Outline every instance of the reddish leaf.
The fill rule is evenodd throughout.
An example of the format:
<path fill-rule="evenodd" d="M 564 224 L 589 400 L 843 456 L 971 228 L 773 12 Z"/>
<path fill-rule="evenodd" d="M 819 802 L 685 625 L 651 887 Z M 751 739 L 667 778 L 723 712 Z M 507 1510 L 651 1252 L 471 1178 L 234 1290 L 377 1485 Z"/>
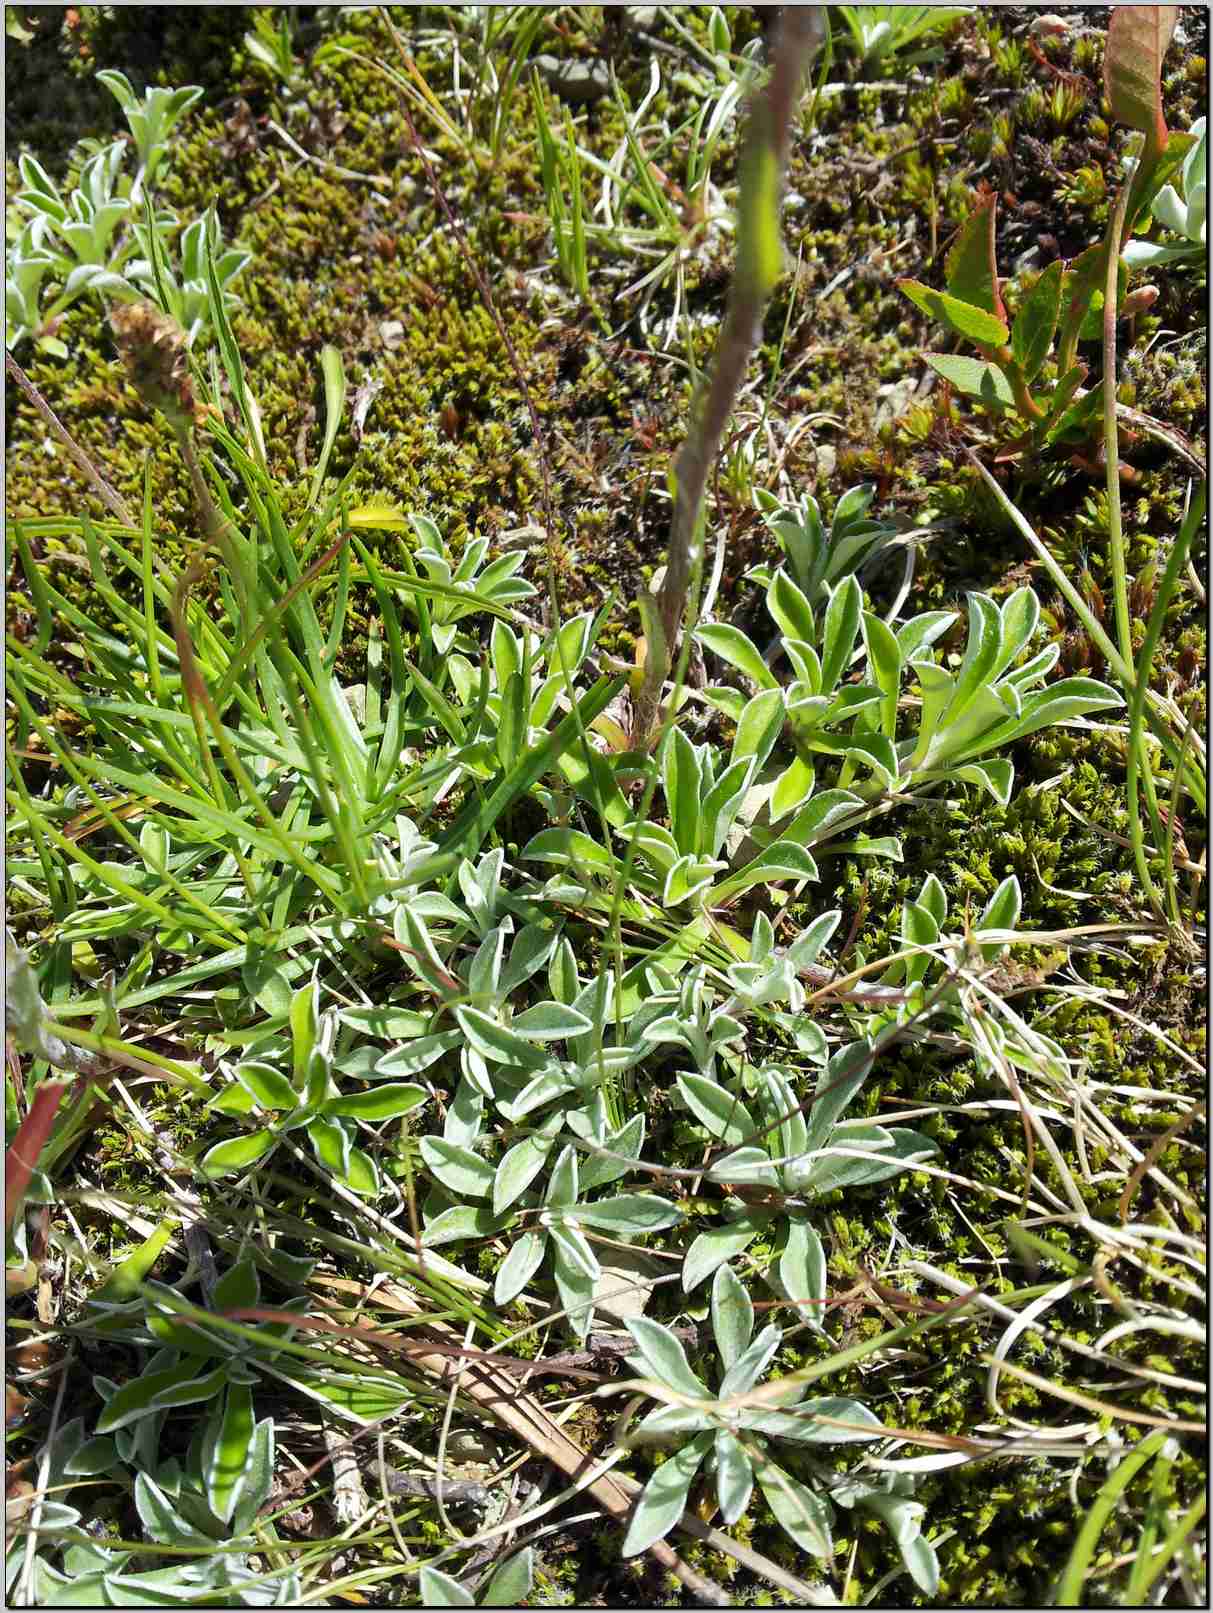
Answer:
<path fill-rule="evenodd" d="M 1142 160 L 1148 161 L 1163 151 L 1168 137 L 1161 102 L 1161 66 L 1179 15 L 1177 6 L 1119 5 L 1113 9 L 1107 36 L 1104 73 L 1106 93 L 1115 119 L 1143 132 L 1147 138 Z"/>
<path fill-rule="evenodd" d="M 71 1081 L 47 1080 L 36 1087 L 29 1109 L 13 1137 L 5 1154 L 5 1228 L 9 1228 L 23 1198 L 33 1172 L 50 1136 L 61 1100 L 71 1085 Z"/>
<path fill-rule="evenodd" d="M 995 253 L 995 222 L 997 195 L 991 190 L 979 197 L 976 209 L 960 230 L 947 257 L 947 290 L 950 295 L 981 309 L 994 316 L 1005 325 L 1010 323 L 999 291 Z"/>

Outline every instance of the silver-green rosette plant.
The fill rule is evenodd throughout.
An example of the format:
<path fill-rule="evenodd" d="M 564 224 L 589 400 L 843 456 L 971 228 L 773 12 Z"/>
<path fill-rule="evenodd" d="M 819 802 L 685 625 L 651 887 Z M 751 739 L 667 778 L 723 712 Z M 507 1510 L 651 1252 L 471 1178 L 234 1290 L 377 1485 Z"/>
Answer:
<path fill-rule="evenodd" d="M 625 1359 L 641 1378 L 631 1386 L 663 1402 L 631 1431 L 626 1443 L 677 1447 L 655 1470 L 638 1497 L 623 1546 L 623 1556 L 635 1556 L 668 1533 L 685 1510 L 693 1480 L 703 1466 L 712 1476 L 723 1523 L 733 1525 L 746 1513 L 756 1481 L 777 1521 L 797 1546 L 826 1563 L 832 1558 L 835 1506 L 860 1507 L 878 1514 L 893 1533 L 905 1567 L 928 1597 L 938 1589 L 938 1565 L 934 1549 L 920 1532 L 924 1506 L 877 1482 L 835 1472 L 820 1459 L 798 1448 L 872 1442 L 882 1429 L 871 1409 L 855 1399 L 837 1396 L 805 1399 L 808 1383 L 793 1381 L 784 1389 L 752 1394 L 780 1347 L 784 1331 L 773 1323 L 754 1336 L 754 1309 L 744 1286 L 728 1266 L 718 1269 L 710 1297 L 712 1329 L 721 1369 L 714 1392 L 690 1366 L 682 1345 L 670 1329 L 644 1316 L 626 1319 L 638 1350 Z M 771 1446 L 793 1447 L 777 1461 Z"/>

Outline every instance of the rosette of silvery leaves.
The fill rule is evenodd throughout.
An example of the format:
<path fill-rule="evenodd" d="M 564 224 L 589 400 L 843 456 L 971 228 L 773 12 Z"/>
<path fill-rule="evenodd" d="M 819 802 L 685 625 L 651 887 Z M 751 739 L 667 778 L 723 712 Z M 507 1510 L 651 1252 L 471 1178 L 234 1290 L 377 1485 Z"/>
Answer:
<path fill-rule="evenodd" d="M 881 1423 L 865 1404 L 845 1396 L 808 1397 L 808 1381 L 758 1383 L 779 1350 L 784 1332 L 773 1323 L 754 1336 L 754 1309 L 745 1288 L 729 1266 L 716 1271 L 709 1308 L 719 1367 L 714 1391 L 691 1367 L 680 1340 L 668 1327 L 643 1316 L 625 1321 L 638 1349 L 626 1362 L 641 1377 L 635 1385 L 664 1402 L 645 1416 L 628 1437 L 628 1443 L 674 1447 L 638 1495 L 623 1547 L 623 1556 L 634 1556 L 667 1534 L 684 1512 L 696 1474 L 703 1468 L 711 1475 L 723 1524 L 732 1525 L 745 1516 L 756 1481 L 779 1525 L 798 1546 L 825 1563 L 832 1559 L 836 1507 L 865 1509 L 879 1516 L 892 1533 L 906 1569 L 924 1594 L 933 1595 L 939 1586 L 935 1549 L 920 1531 L 924 1506 L 912 1499 L 912 1480 L 904 1475 L 841 1475 L 812 1453 L 825 1447 L 871 1443 L 881 1436 Z"/>

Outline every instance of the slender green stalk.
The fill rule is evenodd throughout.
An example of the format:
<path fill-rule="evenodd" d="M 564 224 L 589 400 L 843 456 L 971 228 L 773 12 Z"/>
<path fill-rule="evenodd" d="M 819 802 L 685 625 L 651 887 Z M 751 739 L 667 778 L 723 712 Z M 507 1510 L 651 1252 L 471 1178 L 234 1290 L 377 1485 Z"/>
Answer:
<path fill-rule="evenodd" d="M 676 494 L 665 575 L 656 600 L 665 638 L 664 666 L 654 654 L 639 701 L 636 728 L 643 743 L 654 727 L 661 688 L 682 622 L 703 523 L 702 507 L 708 476 L 760 332 L 762 313 L 783 267 L 779 223 L 779 196 L 799 87 L 804 69 L 824 37 L 823 9 L 816 7 L 786 7 L 772 55 L 772 73 L 766 88 L 754 102 L 741 167 L 736 266 L 708 390 L 675 462 Z"/>
<path fill-rule="evenodd" d="M 1169 1437 L 1164 1431 L 1158 1430 L 1144 1437 L 1133 1451 L 1127 1454 L 1102 1486 L 1091 1505 L 1070 1555 L 1056 1594 L 1055 1605 L 1061 1607 L 1078 1607 L 1083 1588 L 1101 1534 L 1118 1501 L 1140 1469 L 1162 1451 Z"/>
<path fill-rule="evenodd" d="M 1203 485 L 1193 502 L 1173 544 L 1158 588 L 1135 670 L 1135 682 L 1129 701 L 1127 772 L 1126 784 L 1130 837 L 1135 860 L 1144 890 L 1159 917 L 1163 917 L 1162 905 L 1147 866 L 1138 801 L 1138 775 L 1140 770 L 1146 783 L 1158 850 L 1166 866 L 1171 865 L 1171 825 L 1175 808 L 1174 798 L 1167 826 L 1162 823 L 1150 771 L 1144 731 L 1150 672 L 1165 622 L 1166 610 L 1173 596 L 1194 534 L 1203 520 L 1207 492 Z M 1173 872 L 1167 883 L 1172 922 L 1179 924 Z M 1181 777 L 1180 765 L 1175 766 L 1175 782 Z"/>
<path fill-rule="evenodd" d="M 1121 683 L 1127 696 L 1136 688 L 1136 675 L 1132 662 L 1125 659 L 1065 572 L 1000 485 L 970 449 L 965 448 L 966 454 L 982 476 L 997 502 L 1024 538 Z M 1172 764 L 1183 769 L 1184 787 L 1192 800 L 1202 804 L 1205 797 L 1205 780 L 1196 753 L 1185 759 L 1171 725 L 1185 731 L 1191 727 L 1172 701 L 1148 689 L 1145 693 L 1147 720 Z"/>

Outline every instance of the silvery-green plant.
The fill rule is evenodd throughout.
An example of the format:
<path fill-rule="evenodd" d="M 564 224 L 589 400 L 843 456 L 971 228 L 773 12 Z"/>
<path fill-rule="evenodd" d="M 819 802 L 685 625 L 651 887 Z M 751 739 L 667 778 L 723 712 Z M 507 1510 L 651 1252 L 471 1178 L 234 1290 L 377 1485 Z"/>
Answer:
<path fill-rule="evenodd" d="M 580 1112 L 578 1130 L 592 1134 L 597 1117 L 602 1149 L 579 1165 L 577 1149 L 570 1143 L 558 1155 L 541 1197 L 526 1190 L 544 1166 L 562 1117 L 557 1115 L 511 1148 L 495 1167 L 469 1147 L 451 1142 L 448 1137 L 422 1139 L 421 1155 L 436 1181 L 457 1199 L 481 1199 L 492 1205 L 481 1211 L 465 1203 L 455 1204 L 428 1220 L 423 1241 L 432 1246 L 473 1236 L 493 1236 L 518 1230 L 511 1247 L 498 1271 L 493 1297 L 500 1307 L 510 1303 L 529 1283 L 550 1253 L 557 1292 L 574 1334 L 584 1337 L 592 1322 L 595 1286 L 603 1274 L 585 1231 L 596 1228 L 614 1240 L 627 1241 L 676 1226 L 684 1217 L 680 1207 L 654 1194 L 636 1191 L 588 1201 L 584 1195 L 626 1174 L 629 1166 L 625 1153 L 638 1158 L 643 1144 L 643 1115 L 615 1135 L 606 1131 L 603 1113 Z"/>
<path fill-rule="evenodd" d="M 534 1568 L 532 1547 L 527 1547 L 504 1560 L 489 1574 L 474 1595 L 459 1581 L 439 1570 L 426 1565 L 421 1568 L 419 1577 L 422 1602 L 425 1607 L 521 1607 L 532 1592 Z"/>
<path fill-rule="evenodd" d="M 109 89 L 123 110 L 135 144 L 139 165 L 131 190 L 131 202 L 138 203 L 144 191 L 151 186 L 167 149 L 170 135 L 178 123 L 204 93 L 200 86 L 186 86 L 176 89 L 150 85 L 142 97 L 138 96 L 126 75 L 116 69 L 99 71 L 96 78 Z"/>
<path fill-rule="evenodd" d="M 846 576 L 853 574 L 898 535 L 897 527 L 868 514 L 877 492 L 873 484 L 853 487 L 839 498 L 827 532 L 816 499 L 805 493 L 796 504 L 786 504 L 764 489 L 755 489 L 754 500 L 766 525 L 782 548 L 789 573 L 811 604 L 815 605 Z M 769 587 L 775 572 L 765 563 L 748 571 L 747 579 Z"/>
<path fill-rule="evenodd" d="M 6 350 L 12 351 L 24 340 L 35 336 L 44 322 L 40 309 L 43 284 L 55 267 L 55 257 L 45 244 L 48 222 L 45 216 L 35 215 L 27 220 L 17 236 L 8 245 L 6 253 Z M 67 347 L 54 336 L 41 337 L 40 347 L 59 356 L 66 356 Z"/>
<path fill-rule="evenodd" d="M 655 1470 L 637 1499 L 622 1550 L 625 1557 L 635 1555 L 666 1535 L 685 1511 L 693 1479 L 702 1466 L 712 1473 L 723 1523 L 733 1525 L 745 1514 L 756 1481 L 779 1524 L 799 1548 L 827 1563 L 833 1555 L 834 1504 L 871 1509 L 891 1528 L 906 1568 L 925 1595 L 938 1589 L 938 1564 L 933 1547 L 921 1534 L 922 1505 L 875 1483 L 839 1474 L 811 1455 L 813 1447 L 868 1443 L 879 1437 L 880 1422 L 864 1403 L 845 1397 L 805 1398 L 808 1384 L 794 1383 L 773 1397 L 752 1398 L 752 1393 L 782 1345 L 782 1329 L 772 1323 L 754 1337 L 754 1307 L 744 1287 L 728 1266 L 719 1268 L 713 1283 L 710 1312 L 720 1370 L 715 1391 L 691 1368 L 681 1343 L 670 1329 L 644 1316 L 625 1320 L 637 1347 L 626 1363 L 642 1377 L 637 1385 L 663 1401 L 632 1430 L 628 1443 L 674 1446 L 672 1453 Z M 793 1464 L 785 1466 L 772 1455 L 772 1445 L 799 1448 Z"/>
<path fill-rule="evenodd" d="M 398 905 L 393 923 L 409 969 L 448 1004 L 459 1031 L 461 1069 L 472 1088 L 514 1123 L 555 1103 L 581 1101 L 640 1061 L 652 1043 L 644 1035 L 642 1014 L 631 1018 L 625 1034 L 615 1041 L 608 1040 L 604 1028 L 613 1015 L 613 979 L 609 971 L 587 982 L 582 980 L 570 945 L 553 926 L 530 922 L 516 934 L 509 913 L 487 932 L 470 958 L 456 966 L 443 957 L 416 900 Z M 520 987 L 546 965 L 551 996 L 519 1008 L 516 999 Z M 552 1043 L 565 1043 L 565 1057 L 554 1053 Z"/>
<path fill-rule="evenodd" d="M 251 1048 L 252 1055 L 236 1065 L 233 1078 L 207 1106 L 218 1114 L 261 1117 L 267 1124 L 215 1144 L 202 1156 L 198 1167 L 205 1177 L 218 1178 L 248 1169 L 266 1159 L 286 1132 L 304 1130 L 319 1163 L 353 1192 L 375 1197 L 381 1187 L 378 1169 L 370 1155 L 355 1144 L 359 1126 L 383 1123 L 404 1116 L 427 1100 L 426 1089 L 413 1083 L 379 1079 L 368 1090 L 343 1093 L 337 1082 L 335 1044 L 339 1021 L 335 1010 L 319 1013 L 319 983 L 314 979 L 291 996 L 288 1015 L 290 1048 L 274 1038 Z M 373 1079 L 383 1072 L 358 1063 L 355 1073 Z"/>
<path fill-rule="evenodd" d="M 1171 262 L 1205 257 L 1207 234 L 1207 156 L 1206 119 L 1202 116 L 1192 124 L 1189 133 L 1195 141 L 1184 157 L 1178 189 L 1174 184 L 1163 185 L 1151 203 L 1150 213 L 1167 230 L 1184 239 L 1177 245 L 1131 240 L 1125 245 L 1122 256 L 1134 268 L 1147 268 Z"/>
<path fill-rule="evenodd" d="M 150 215 L 134 223 L 134 233 L 142 256 L 127 263 L 124 274 L 127 281 L 172 316 L 185 334 L 186 346 L 193 346 L 209 327 L 210 289 L 208 285 L 208 256 L 227 309 L 237 306 L 239 299 L 227 289 L 252 259 L 252 253 L 240 247 L 224 247 L 215 211 L 211 207 L 202 218 L 191 221 L 181 233 L 179 244 L 180 265 L 176 274 L 168 261 L 165 247 L 163 221 Z"/>
<path fill-rule="evenodd" d="M 805 1308 L 805 1321 L 820 1331 L 825 1295 L 826 1263 L 822 1243 L 812 1224 L 813 1201 L 838 1188 L 873 1184 L 912 1167 L 938 1151 L 932 1140 L 905 1127 L 887 1127 L 865 1120 L 841 1120 L 842 1113 L 856 1097 L 873 1065 L 872 1043 L 865 1038 L 838 1050 L 820 1070 L 813 1098 L 806 1104 L 796 1094 L 787 1073 L 772 1065 L 724 1083 L 702 1074 L 680 1072 L 675 1083 L 681 1101 L 714 1141 L 725 1148 L 705 1169 L 705 1178 L 742 1189 L 725 1206 L 730 1219 L 699 1234 L 687 1250 L 682 1273 L 683 1288 L 689 1292 L 769 1229 L 783 1224 L 784 1244 L 776 1269 L 782 1292 Z M 742 1092 L 754 1101 L 752 1111 Z"/>
<path fill-rule="evenodd" d="M 974 8 L 964 6 L 840 5 L 831 8 L 843 19 L 859 57 L 859 71 L 863 77 L 879 77 L 892 65 L 904 68 L 939 59 L 943 52 L 937 47 L 914 50 L 908 48 L 924 37 L 941 32 Z"/>
<path fill-rule="evenodd" d="M 517 575 L 525 556 L 520 552 L 506 553 L 485 566 L 490 541 L 483 537 L 469 539 L 456 563 L 439 528 L 428 516 L 414 513 L 408 518 L 421 544 L 413 556 L 429 579 L 462 592 L 479 594 L 480 600 L 436 599 L 430 606 L 432 640 L 437 656 L 445 656 L 452 646 L 459 620 L 483 611 L 485 599 L 500 604 L 510 604 L 534 596 L 536 588 Z"/>
<path fill-rule="evenodd" d="M 1060 651 L 1055 644 L 1021 661 L 1039 623 L 1039 604 L 1031 588 L 1019 588 L 999 606 L 983 594 L 970 594 L 968 633 L 963 659 L 954 673 L 937 664 L 932 647 L 956 620 L 953 612 L 925 612 L 894 629 L 863 608 L 862 590 L 850 575 L 831 592 L 821 616 L 782 567 L 772 577 L 766 601 L 794 676 L 781 686 L 754 642 L 731 624 L 709 624 L 697 629 L 696 639 L 760 688 L 749 702 L 741 692 L 718 687 L 706 691 L 722 709 L 749 725 L 756 714 L 754 702 L 764 700 L 778 740 L 785 722 L 797 756 L 775 781 L 771 793 L 772 821 L 798 811 L 792 823 L 768 840 L 804 846 L 804 811 L 812 811 L 817 757 L 839 759 L 835 784 L 856 802 L 933 783 L 978 783 L 1005 806 L 1014 776 L 1010 760 L 984 757 L 1041 728 L 1122 704 L 1114 690 L 1092 679 L 1072 678 L 1041 688 Z M 922 700 L 904 711 L 900 690 L 907 674 L 919 684 Z M 862 682 L 843 683 L 862 635 Z M 870 775 L 852 788 L 857 770 Z"/>
<path fill-rule="evenodd" d="M 201 1424 L 183 1463 L 160 1452 L 159 1441 L 167 1411 L 149 1413 L 124 1446 L 118 1434 L 89 1434 L 81 1416 L 61 1427 L 49 1453 L 46 1487 L 52 1498 L 42 1504 L 39 1527 L 48 1533 L 31 1561 L 28 1606 L 174 1605 L 199 1600 L 251 1607 L 293 1604 L 303 1591 L 294 1571 L 267 1575 L 249 1567 L 249 1555 L 262 1547 L 254 1524 L 273 1487 L 274 1438 L 272 1417 L 254 1423 L 250 1412 L 228 1421 L 226 1407 L 219 1405 L 219 1418 Z M 64 1498 L 75 1483 L 94 1484 L 100 1479 L 123 1482 L 131 1487 L 142 1531 L 160 1563 L 179 1545 L 191 1553 L 178 1562 L 149 1569 L 137 1567 L 141 1554 L 137 1549 L 111 1547 L 85 1533 L 80 1509 Z M 248 1432 L 247 1457 L 239 1466 L 240 1488 L 215 1497 L 220 1510 L 215 1510 L 203 1473 L 209 1454 L 214 1471 L 214 1453 L 233 1439 L 237 1425 Z M 5 1566 L 5 1598 L 12 1606 L 27 1564 L 27 1540 L 20 1528 L 12 1528 Z"/>
<path fill-rule="evenodd" d="M 151 203 L 151 182 L 165 154 L 172 129 L 203 92 L 196 86 L 174 91 L 153 86 L 140 101 L 121 72 L 107 70 L 98 75 L 124 107 L 135 141 L 140 166 L 133 180 L 123 169 L 127 142 L 81 142 L 87 154 L 74 189 L 65 194 L 37 160 L 26 152 L 18 158 L 22 186 L 14 202 L 30 221 L 6 250 L 6 345 L 10 350 L 26 339 L 34 339 L 41 350 L 65 358 L 67 347 L 54 333 L 53 321 L 87 293 L 124 302 L 145 295 L 178 321 L 191 345 L 210 327 L 207 256 L 211 258 L 226 309 L 236 304 L 229 286 L 252 256 L 241 248 L 223 248 L 213 211 L 187 225 L 180 240 L 181 269 L 175 274 L 168 265 L 167 240 L 179 221 L 173 213 Z M 43 292 L 54 291 L 44 306 Z"/>

